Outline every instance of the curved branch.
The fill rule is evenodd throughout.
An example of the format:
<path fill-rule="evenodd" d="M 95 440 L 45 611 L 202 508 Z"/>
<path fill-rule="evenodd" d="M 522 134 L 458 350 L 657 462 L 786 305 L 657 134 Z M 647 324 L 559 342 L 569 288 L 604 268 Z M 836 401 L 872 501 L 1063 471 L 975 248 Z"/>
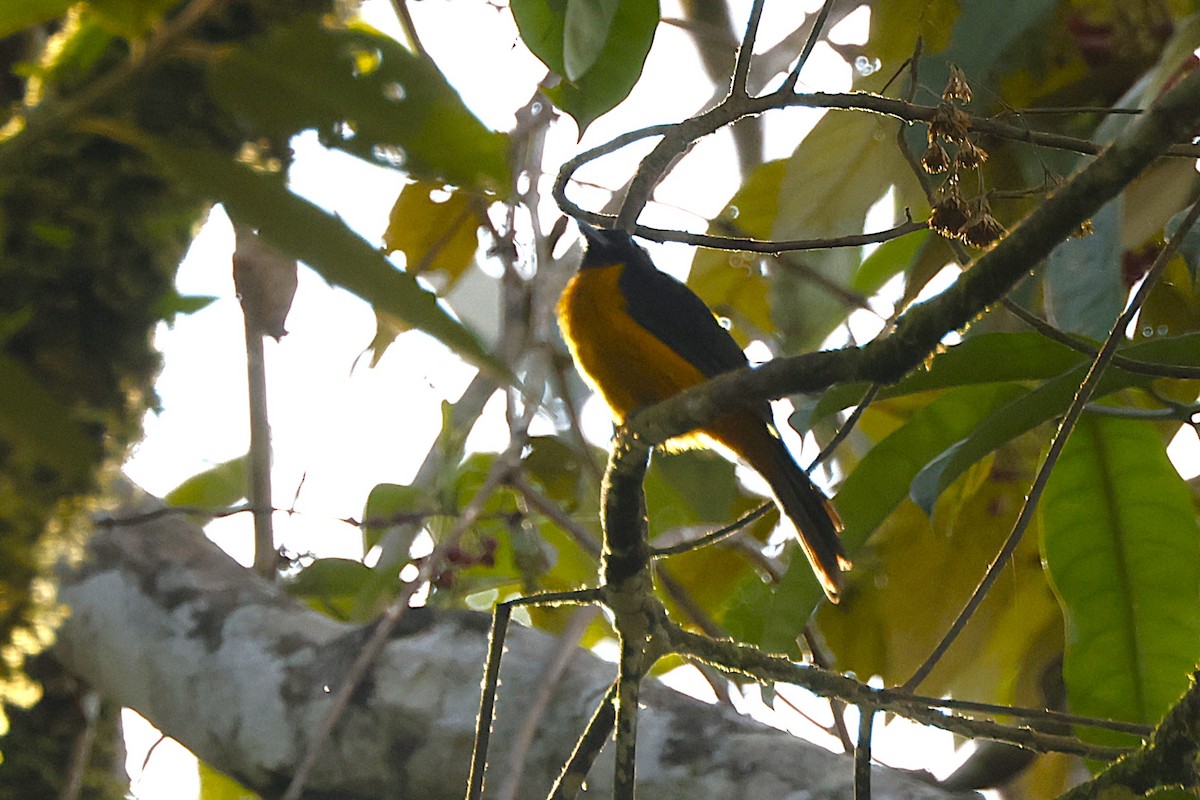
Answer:
<path fill-rule="evenodd" d="M 662 139 L 642 161 L 630 185 L 615 226 L 632 231 L 634 223 L 666 169 L 694 142 L 744 117 L 758 115 L 774 109 L 797 107 L 864 111 L 893 117 L 907 123 L 930 122 L 938 111 L 936 107 L 865 92 L 837 93 L 817 92 L 799 95 L 781 91 L 757 97 L 731 96 L 713 109 L 679 123 L 654 126 L 625 134 L 570 159 L 560 169 L 554 188 L 554 196 L 563 212 L 598 224 L 605 219 L 581 208 L 566 197 L 565 188 L 574 173 L 583 165 L 645 138 L 661 135 Z M 998 138 L 1089 155 L 1098 155 L 1105 151 L 1106 145 L 1085 139 L 1047 132 L 963 112 L 968 130 Z M 1156 147 L 1155 155 L 1194 158 L 1200 157 L 1200 145 L 1179 143 L 1188 138 L 1189 129 L 1176 128 L 1173 136 Z M 1162 97 L 1143 116 L 1162 106 Z"/>

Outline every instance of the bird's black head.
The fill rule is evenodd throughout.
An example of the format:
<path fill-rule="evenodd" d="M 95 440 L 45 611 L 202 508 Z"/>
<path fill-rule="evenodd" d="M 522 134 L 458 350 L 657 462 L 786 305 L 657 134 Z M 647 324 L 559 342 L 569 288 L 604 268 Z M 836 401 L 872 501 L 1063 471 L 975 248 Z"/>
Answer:
<path fill-rule="evenodd" d="M 587 243 L 587 248 L 581 266 L 583 268 L 607 266 L 618 263 L 632 264 L 644 261 L 648 263 L 649 258 L 645 251 L 635 243 L 629 234 L 619 230 L 595 227 L 582 221 L 576 221 Z"/>

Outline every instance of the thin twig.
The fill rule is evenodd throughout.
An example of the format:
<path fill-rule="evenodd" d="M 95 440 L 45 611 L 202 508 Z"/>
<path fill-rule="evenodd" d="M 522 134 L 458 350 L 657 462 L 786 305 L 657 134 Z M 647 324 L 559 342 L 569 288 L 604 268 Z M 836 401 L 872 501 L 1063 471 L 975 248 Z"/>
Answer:
<path fill-rule="evenodd" d="M 467 800 L 479 800 L 482 794 L 486 773 L 488 752 L 495 709 L 495 704 L 504 645 L 513 608 L 531 605 L 582 605 L 598 601 L 601 593 L 593 588 L 568 592 L 547 593 L 517 598 L 497 604 L 494 609 L 484 676 L 481 687 L 480 707 L 477 720 L 470 772 L 468 780 Z"/>
<path fill-rule="evenodd" d="M 1200 194 L 1192 198 L 1192 206 L 1176 233 L 1161 251 L 1128 307 L 1117 319 L 1060 423 L 1011 533 L 970 598 L 946 634 L 922 664 L 903 685 L 903 690 L 912 691 L 925 679 L 961 632 L 1007 564 L 1031 521 L 1050 474 L 1081 414 L 1092 397 L 1101 377 L 1111 362 L 1119 342 L 1124 338 L 1126 328 L 1140 309 L 1150 291 L 1187 234 L 1200 216 Z"/>
<path fill-rule="evenodd" d="M 931 708 L 941 708 L 1013 717 L 1043 723 L 1049 726 L 1060 727 L 1064 725 L 1073 725 L 1126 733 L 1144 738 L 1152 733 L 1153 727 L 1149 725 L 1096 718 L 1047 709 L 1026 708 L 950 698 L 939 698 L 914 695 L 911 700 L 926 704 Z"/>
<path fill-rule="evenodd" d="M 817 43 L 820 39 L 831 11 L 837 0 L 826 0 L 816 19 L 812 29 L 800 54 L 796 64 L 784 82 L 782 90 L 788 93 L 794 92 L 801 72 Z"/>
<path fill-rule="evenodd" d="M 754 0 L 749 17 L 744 35 L 738 51 L 731 83 L 730 97 L 738 96 L 747 97 L 747 83 L 754 46 L 764 6 L 766 0 Z"/>
<path fill-rule="evenodd" d="M 779 682 L 791 684 L 826 698 L 837 698 L 856 706 L 862 711 L 877 710 L 895 714 L 925 725 L 945 730 L 970 738 L 985 738 L 1008 743 L 1036 752 L 1059 752 L 1110 762 L 1133 749 L 1088 744 L 1074 737 L 1045 732 L 1026 726 L 1005 725 L 994 721 L 945 713 L 922 698 L 900 690 L 874 688 L 848 676 L 793 662 L 782 656 L 765 653 L 754 646 L 731 640 L 714 640 L 679 627 L 667 620 L 670 651 L 697 659 L 740 678 L 750 677 L 764 683 Z"/>
<path fill-rule="evenodd" d="M 869 406 L 873 403 L 881 388 L 880 384 L 872 384 L 867 390 L 847 419 L 839 428 L 832 439 L 821 450 L 806 471 L 810 471 L 830 458 L 837 448 L 851 433 Z"/>
<path fill-rule="evenodd" d="M 253 571 L 265 580 L 274 581 L 277 571 L 278 559 L 273 530 L 273 508 L 271 470 L 271 437 L 267 398 L 267 386 L 263 332 L 252 323 L 249 314 L 244 314 L 247 363 L 250 440 L 248 463 L 248 499 L 253 510 Z"/>
<path fill-rule="evenodd" d="M 536 691 L 529 702 L 523 722 L 513 737 L 508 762 L 508 769 L 497 793 L 499 800 L 516 800 L 521 787 L 525 763 L 536 733 L 541 725 L 551 700 L 579 646 L 579 641 L 599 612 L 596 607 L 585 607 L 579 609 L 572 615 L 558 638 L 557 645 L 553 656 L 538 678 Z M 482 714 L 477 724 L 483 725 Z"/>
<path fill-rule="evenodd" d="M 417 55 L 427 61 L 432 61 L 419 36 L 406 0 L 392 0 L 392 4 L 402 28 Z"/>
<path fill-rule="evenodd" d="M 615 724 L 615 705 L 617 693 L 617 684 L 615 680 L 604 695 L 556 781 L 549 796 L 549 800 L 574 800 L 583 787 L 587 776 L 598 755 L 609 737 Z"/>
<path fill-rule="evenodd" d="M 565 189 L 575 171 L 585 164 L 642 139 L 654 136 L 663 137 L 652 153 L 643 160 L 639 175 L 630 183 L 627 199 L 637 208 L 623 209 L 617 219 L 623 230 L 633 230 L 635 221 L 652 188 L 662 177 L 661 171 L 675 161 L 691 143 L 744 117 L 761 114 L 771 110 L 794 107 L 865 111 L 896 118 L 907 123 L 933 121 L 938 108 L 868 93 L 824 93 L 789 94 L 777 91 L 764 96 L 730 98 L 712 109 L 675 125 L 659 125 L 623 134 L 564 163 L 556 178 L 553 196 L 565 214 L 595 222 L 598 218 L 566 198 Z M 1088 140 L 1044 131 L 1038 131 L 992 119 L 973 116 L 964 111 L 964 120 L 968 130 L 999 138 L 1090 155 L 1099 155 L 1106 145 Z M 1176 143 L 1165 148 L 1160 155 L 1192 158 L 1200 157 L 1200 145 Z"/>
<path fill-rule="evenodd" d="M 854 765 L 854 800 L 871 800 L 871 764 L 872 760 L 871 747 L 873 727 L 876 714 L 874 710 L 860 707 L 860 714 L 858 740 L 855 750 Z"/>
<path fill-rule="evenodd" d="M 668 547 L 652 548 L 651 552 L 653 558 L 663 558 L 688 552 L 715 544 L 738 532 L 767 514 L 775 507 L 773 503 L 764 503 L 728 525 L 692 540 L 685 541 Z"/>
<path fill-rule="evenodd" d="M 1060 330 L 1039 316 L 1032 313 L 1010 298 L 1006 297 L 1001 301 L 1005 309 L 1045 337 L 1092 358 L 1098 354 L 1099 348 L 1084 340 Z M 1120 354 L 1113 354 L 1112 365 L 1131 373 L 1164 377 L 1191 379 L 1200 378 L 1200 368 L 1137 360 Z"/>
<path fill-rule="evenodd" d="M 581 549 L 592 556 L 600 557 L 600 546 L 591 531 L 570 517 L 561 507 L 525 478 L 517 473 L 510 477 L 509 485 L 521 495 L 529 505 L 567 533 Z"/>

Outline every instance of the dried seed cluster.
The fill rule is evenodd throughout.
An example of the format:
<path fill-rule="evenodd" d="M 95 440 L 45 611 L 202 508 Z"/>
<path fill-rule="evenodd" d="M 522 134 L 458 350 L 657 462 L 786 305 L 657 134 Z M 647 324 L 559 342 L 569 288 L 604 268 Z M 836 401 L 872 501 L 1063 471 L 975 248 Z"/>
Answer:
<path fill-rule="evenodd" d="M 950 75 L 942 94 L 942 100 L 930 125 L 927 148 L 921 160 L 922 168 L 931 175 L 947 175 L 937 192 L 929 225 L 940 234 L 948 238 L 956 238 L 973 247 L 986 247 L 1003 236 L 1006 231 L 993 215 L 985 192 L 969 200 L 963 199 L 960 177 L 963 172 L 977 169 L 986 161 L 988 154 L 971 135 L 968 116 L 961 107 L 971 102 L 972 92 L 964 74 L 957 66 L 951 65 Z"/>

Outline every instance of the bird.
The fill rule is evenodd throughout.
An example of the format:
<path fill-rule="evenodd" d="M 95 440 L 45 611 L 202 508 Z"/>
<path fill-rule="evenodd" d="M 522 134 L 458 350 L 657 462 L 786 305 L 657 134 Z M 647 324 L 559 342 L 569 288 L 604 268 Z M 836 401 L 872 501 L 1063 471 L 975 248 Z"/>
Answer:
<path fill-rule="evenodd" d="M 680 281 L 656 268 L 648 253 L 623 231 L 597 227 L 578 221 L 587 246 L 580 266 L 568 283 L 557 306 L 558 325 L 578 369 L 609 406 L 616 425 L 623 425 L 630 415 L 718 375 L 750 365 L 739 345 L 701 298 Z M 827 598 L 837 604 L 844 584 L 842 572 L 851 568 L 839 535 L 843 525 L 834 506 L 793 458 L 773 423 L 769 403 L 764 401 L 724 413 L 690 436 L 732 454 L 764 477 L 782 514 L 793 523 L 803 550 Z"/>

